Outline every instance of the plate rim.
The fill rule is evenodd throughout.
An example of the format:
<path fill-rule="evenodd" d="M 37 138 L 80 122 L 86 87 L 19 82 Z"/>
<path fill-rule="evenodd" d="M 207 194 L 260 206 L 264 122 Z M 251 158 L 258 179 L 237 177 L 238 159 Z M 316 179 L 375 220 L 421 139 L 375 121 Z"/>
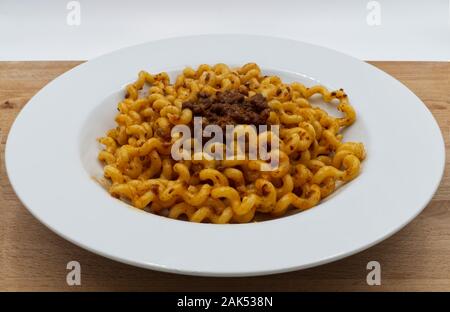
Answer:
<path fill-rule="evenodd" d="M 442 132 L 436 120 L 426 105 L 407 87 L 403 83 L 376 67 L 366 62 L 360 60 L 354 57 L 332 49 L 308 43 L 281 37 L 254 35 L 238 34 L 203 34 L 205 35 L 179 36 L 151 41 L 119 49 L 102 55 L 74 67 L 54 79 L 36 93 L 22 109 L 16 117 L 10 128 L 5 147 L 5 156 L 6 172 L 11 185 L 19 199 L 22 203 L 32 215 L 48 228 L 63 238 L 79 246 L 96 254 L 124 263 L 140 267 L 159 271 L 190 275 L 209 276 L 252 276 L 273 274 L 291 271 L 313 267 L 338 260 L 360 252 L 373 246 L 386 239 L 399 231 L 421 213 L 433 197 L 437 190 L 444 174 L 445 166 L 445 146 Z M 10 157 L 10 137 L 14 130 L 23 111 L 33 99 L 51 84 L 62 76 L 69 75 L 74 70 L 91 62 L 110 54 L 119 53 L 124 50 L 131 49 L 135 49 L 141 46 L 165 41 L 203 37 L 212 37 L 218 37 L 234 36 L 243 37 L 256 37 L 262 39 L 267 39 L 284 40 L 293 42 L 297 42 L 318 48 L 327 50 L 368 65 L 374 70 L 392 78 L 404 88 L 410 91 L 420 102 L 430 114 L 436 125 L 439 130 L 441 151 L 439 153 L 443 155 L 443 160 L 441 164 L 440 176 L 436 183 L 433 187 L 433 191 L 424 205 L 406 220 L 392 231 L 364 246 L 353 250 L 350 252 L 344 252 L 340 254 L 331 256 L 320 261 L 306 265 L 302 265 L 270 270 L 246 272 L 220 272 L 192 271 L 146 263 L 132 261 L 111 255 L 89 246 L 84 243 L 75 240 L 56 229 L 49 224 L 31 208 L 26 204 L 13 183 L 11 168 L 11 164 L 8 160 Z"/>

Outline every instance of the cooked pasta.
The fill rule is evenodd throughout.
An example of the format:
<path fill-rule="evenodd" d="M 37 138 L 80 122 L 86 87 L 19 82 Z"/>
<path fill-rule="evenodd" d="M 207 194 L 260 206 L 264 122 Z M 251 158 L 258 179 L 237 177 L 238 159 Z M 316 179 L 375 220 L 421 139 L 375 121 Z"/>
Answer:
<path fill-rule="evenodd" d="M 364 144 L 357 142 L 344 142 L 342 130 L 355 122 L 356 115 L 343 89 L 331 91 L 320 85 L 307 87 L 299 83 L 284 83 L 278 76 L 264 76 L 256 63 L 250 63 L 238 68 L 231 68 L 224 64 L 201 65 L 196 69 L 188 67 L 171 84 L 168 74 L 164 72 L 154 75 L 141 70 L 136 81 L 127 86 L 125 98 L 118 104 L 118 113 L 115 119 L 117 126 L 109 131 L 98 141 L 105 147 L 98 153 L 98 159 L 104 164 L 104 175 L 108 180 L 108 189 L 111 195 L 123 200 L 140 209 L 171 218 L 188 220 L 193 222 L 228 223 L 243 223 L 258 220 L 260 216 L 278 217 L 295 210 L 302 211 L 313 207 L 343 184 L 357 177 L 361 169 L 361 162 L 365 157 Z M 279 133 L 275 134 L 272 130 L 251 132 L 255 143 L 267 142 L 268 138 L 274 139 L 277 144 L 271 147 L 268 157 L 276 157 L 280 160 L 274 170 L 263 170 L 267 160 L 249 159 L 247 150 L 238 150 L 242 157 L 237 159 L 217 159 L 204 152 L 196 152 L 191 159 L 174 160 L 170 152 L 177 138 L 171 131 L 178 125 L 193 126 L 194 117 L 200 114 L 211 123 L 220 122 L 222 127 L 231 120 L 244 121 L 243 125 L 236 128 L 236 134 L 247 131 L 246 124 L 279 126 Z M 240 102 L 237 108 L 249 111 L 227 112 L 228 117 L 220 116 L 221 103 L 232 103 L 226 99 L 220 98 L 224 93 Z M 318 94 L 327 105 L 336 106 L 341 117 L 334 117 L 321 108 L 311 105 L 310 98 Z M 222 154 L 222 144 L 215 144 L 212 149 Z M 214 109 L 220 112 L 213 116 Z"/>

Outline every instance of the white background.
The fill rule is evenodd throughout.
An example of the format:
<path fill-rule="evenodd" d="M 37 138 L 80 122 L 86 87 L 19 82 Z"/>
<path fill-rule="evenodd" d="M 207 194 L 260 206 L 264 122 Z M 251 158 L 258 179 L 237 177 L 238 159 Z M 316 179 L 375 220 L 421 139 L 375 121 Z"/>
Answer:
<path fill-rule="evenodd" d="M 430 60 L 449 61 L 450 54 L 449 0 L 410 1 L 404 0 L 379 0 L 381 25 L 370 26 L 366 18 L 373 11 L 367 8 L 369 1 L 364 0 L 320 1 L 270 0 L 168 0 L 148 1 L 130 0 L 124 1 L 80 0 L 81 23 L 77 26 L 68 25 L 67 16 L 70 11 L 66 5 L 71 1 L 59 0 L 26 1 L 22 0 L 0 0 L 0 60 L 85 60 L 119 48 L 161 38 L 196 34 L 219 33 L 236 33 L 259 34 L 290 38 L 329 47 L 365 60 Z"/>

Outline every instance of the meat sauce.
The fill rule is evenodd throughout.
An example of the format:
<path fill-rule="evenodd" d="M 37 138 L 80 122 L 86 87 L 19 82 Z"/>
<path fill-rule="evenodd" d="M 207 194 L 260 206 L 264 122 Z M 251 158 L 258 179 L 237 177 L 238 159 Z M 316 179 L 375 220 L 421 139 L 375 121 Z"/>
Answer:
<path fill-rule="evenodd" d="M 192 110 L 194 116 L 203 117 L 202 121 L 204 127 L 208 125 L 218 125 L 225 131 L 225 125 L 253 125 L 257 126 L 267 124 L 267 120 L 269 116 L 269 109 L 266 98 L 262 94 L 257 94 L 250 97 L 246 94 L 237 90 L 230 90 L 223 92 L 218 92 L 214 95 L 210 95 L 205 93 L 200 92 L 195 101 L 183 102 L 183 108 L 188 108 Z"/>

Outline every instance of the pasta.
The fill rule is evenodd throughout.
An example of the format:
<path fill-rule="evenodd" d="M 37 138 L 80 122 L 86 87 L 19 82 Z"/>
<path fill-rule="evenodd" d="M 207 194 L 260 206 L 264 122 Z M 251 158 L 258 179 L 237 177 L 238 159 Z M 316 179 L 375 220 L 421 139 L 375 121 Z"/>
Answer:
<path fill-rule="evenodd" d="M 361 170 L 361 163 L 366 156 L 363 144 L 358 142 L 344 142 L 342 130 L 355 122 L 356 115 L 343 88 L 332 92 L 320 84 L 309 88 L 299 83 L 284 83 L 278 76 L 264 76 L 256 63 L 250 63 L 238 68 L 231 68 L 224 64 L 208 65 L 204 64 L 195 69 L 188 67 L 171 83 L 168 74 L 164 72 L 154 75 L 141 70 L 137 80 L 126 87 L 126 96 L 118 105 L 118 113 L 115 119 L 117 125 L 98 141 L 104 146 L 97 156 L 104 166 L 104 175 L 108 180 L 108 190 L 111 195 L 129 203 L 137 208 L 170 218 L 219 224 L 251 222 L 267 216 L 278 217 L 292 211 L 302 211 L 313 207 L 336 190 L 339 186 L 356 178 Z M 210 153 L 196 150 L 200 143 L 192 138 L 192 150 L 183 150 L 180 154 L 190 154 L 194 157 L 176 160 L 171 153 L 178 136 L 172 132 L 178 125 L 194 126 L 194 118 L 201 113 L 204 120 L 220 121 L 223 128 L 228 121 L 244 121 L 244 125 L 238 125 L 233 132 L 233 139 L 238 140 L 239 136 L 251 136 L 255 144 L 271 141 L 277 143 L 270 146 L 267 159 L 250 159 L 248 149 L 237 148 L 236 153 L 241 156 L 233 159 L 212 157 Z M 315 95 L 322 97 L 323 101 L 337 108 L 341 116 L 334 117 L 321 108 L 311 105 L 310 100 Z M 230 99 L 240 102 L 236 107 L 243 110 L 238 113 L 227 110 L 227 118 L 219 111 L 229 105 L 235 105 Z M 217 155 L 224 155 L 225 144 L 215 143 L 207 147 Z M 265 170 L 268 160 L 276 157 L 279 161 L 273 170 Z M 251 125 L 264 124 L 271 128 L 264 131 L 254 131 Z M 279 133 L 270 130 L 278 125 Z"/>

